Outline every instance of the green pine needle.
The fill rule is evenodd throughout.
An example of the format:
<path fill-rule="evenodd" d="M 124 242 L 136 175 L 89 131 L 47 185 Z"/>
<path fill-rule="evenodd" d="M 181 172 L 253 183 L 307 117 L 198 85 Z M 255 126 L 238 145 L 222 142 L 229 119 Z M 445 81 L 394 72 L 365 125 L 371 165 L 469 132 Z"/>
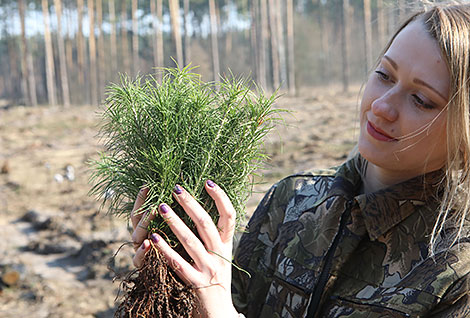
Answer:
<path fill-rule="evenodd" d="M 138 212 L 149 210 L 155 211 L 160 203 L 168 203 L 189 226 L 194 227 L 187 215 L 173 200 L 172 192 L 175 185 L 180 184 L 199 201 L 216 222 L 218 217 L 215 205 L 204 189 L 204 180 L 211 179 L 227 192 L 237 212 L 237 226 L 244 217 L 246 201 L 252 189 L 253 175 L 267 157 L 263 150 L 263 138 L 280 120 L 280 110 L 272 108 L 276 94 L 266 98 L 261 91 L 253 92 L 254 84 L 246 79 L 233 77 L 224 79 L 219 83 L 204 83 L 198 74 L 192 73 L 193 69 L 188 66 L 182 69 L 174 68 L 162 69 L 163 79 L 161 83 L 151 76 L 132 79 L 123 75 L 120 85 L 112 84 L 107 89 L 107 97 L 104 103 L 105 109 L 102 114 L 102 124 L 100 135 L 106 148 L 98 160 L 92 162 L 93 173 L 91 178 L 93 186 L 90 192 L 108 205 L 110 213 L 129 217 L 136 197 L 140 189 L 145 186 L 149 188 L 147 199 Z M 152 231 L 164 232 L 170 241 L 177 241 L 160 216 L 152 224 Z"/>

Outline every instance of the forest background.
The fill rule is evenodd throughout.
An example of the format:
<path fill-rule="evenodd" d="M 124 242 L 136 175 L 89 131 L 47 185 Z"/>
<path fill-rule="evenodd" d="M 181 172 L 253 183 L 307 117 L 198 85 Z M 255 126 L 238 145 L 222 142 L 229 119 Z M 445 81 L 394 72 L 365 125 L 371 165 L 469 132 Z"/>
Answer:
<path fill-rule="evenodd" d="M 264 175 L 247 204 L 247 214 L 251 214 L 263 195 L 274 182 L 292 173 L 337 165 L 344 161 L 357 139 L 357 112 L 361 86 L 388 38 L 411 11 L 430 1 L 388 0 L 39 0 L 0 0 L 0 317 L 11 318 L 29 316 L 37 318 L 112 318 L 120 285 L 113 278 L 134 269 L 131 261 L 134 251 L 126 244 L 115 258 L 111 257 L 130 237 L 127 220 L 105 214 L 96 198 L 88 196 L 90 169 L 88 164 L 104 147 L 98 138 L 100 102 L 104 99 L 106 84 L 119 81 L 119 74 L 140 75 L 154 73 L 153 67 L 170 67 L 192 63 L 205 81 L 216 81 L 230 70 L 235 75 L 251 76 L 259 86 L 269 92 L 279 88 L 281 95 L 274 106 L 293 111 L 285 116 L 286 124 L 266 139 L 266 147 L 270 160 L 260 172 Z"/>
<path fill-rule="evenodd" d="M 403 20 L 411 6 L 420 7 L 421 1 L 353 0 L 156 0 L 0 0 L 0 98 L 12 105 L 60 104 L 67 106 L 73 104 L 97 104 L 103 99 L 106 83 L 118 81 L 121 72 L 132 76 L 154 72 L 153 67 L 193 64 L 205 80 L 219 80 L 218 74 L 225 74 L 230 70 L 236 75 L 252 76 L 261 87 L 268 90 L 279 88 L 293 94 L 302 89 L 320 85 L 340 84 L 344 92 L 348 90 L 351 82 L 363 81 L 375 58 L 398 23 Z"/>

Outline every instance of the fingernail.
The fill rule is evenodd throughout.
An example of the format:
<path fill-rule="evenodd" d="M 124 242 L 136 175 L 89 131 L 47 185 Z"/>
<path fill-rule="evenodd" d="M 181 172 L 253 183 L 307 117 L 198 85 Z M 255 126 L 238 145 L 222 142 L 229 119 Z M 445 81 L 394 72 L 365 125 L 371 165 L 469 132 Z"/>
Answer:
<path fill-rule="evenodd" d="M 216 187 L 215 186 L 215 183 L 211 180 L 210 179 L 206 181 L 207 185 L 212 188 Z"/>
<path fill-rule="evenodd" d="M 155 243 L 158 243 L 159 239 L 160 239 L 158 235 L 155 233 L 154 233 L 150 236 L 151 240 Z"/>
<path fill-rule="evenodd" d="M 163 203 L 164 204 L 161 204 L 159 208 L 161 213 L 164 214 L 168 212 L 169 212 L 169 207 L 168 205 Z"/>
<path fill-rule="evenodd" d="M 183 191 L 183 189 L 178 185 L 177 184 L 174 188 L 174 192 L 177 194 L 181 194 Z"/>
<path fill-rule="evenodd" d="M 148 247 L 148 240 L 144 240 L 144 241 L 141 246 L 141 249 L 144 250 Z"/>

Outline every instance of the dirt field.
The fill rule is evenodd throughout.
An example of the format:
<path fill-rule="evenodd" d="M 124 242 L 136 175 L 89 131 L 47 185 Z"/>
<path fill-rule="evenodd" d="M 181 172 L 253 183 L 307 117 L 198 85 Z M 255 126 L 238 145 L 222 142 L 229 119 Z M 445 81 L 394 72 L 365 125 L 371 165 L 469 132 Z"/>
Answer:
<path fill-rule="evenodd" d="M 98 120 L 97 109 L 90 106 L 76 106 L 66 110 L 44 106 L 36 108 L 14 107 L 0 110 L 0 275 L 0 317 L 113 317 L 119 282 L 113 282 L 114 275 L 107 265 L 121 273 L 132 268 L 131 264 L 132 248 L 124 248 L 109 265 L 111 257 L 121 244 L 129 240 L 127 221 L 113 217 L 99 211 L 99 202 L 87 195 L 90 188 L 87 161 L 97 156 L 100 146 L 96 137 Z M 266 146 L 272 157 L 265 171 L 264 183 L 255 188 L 255 192 L 247 205 L 247 211 L 251 213 L 264 192 L 274 182 L 291 173 L 336 165 L 343 161 L 353 146 L 357 135 L 357 94 L 337 94 L 326 89 L 304 93 L 302 98 L 280 97 L 276 106 L 292 110 L 292 114 L 285 116 L 287 126 L 281 128 L 267 139 Z"/>

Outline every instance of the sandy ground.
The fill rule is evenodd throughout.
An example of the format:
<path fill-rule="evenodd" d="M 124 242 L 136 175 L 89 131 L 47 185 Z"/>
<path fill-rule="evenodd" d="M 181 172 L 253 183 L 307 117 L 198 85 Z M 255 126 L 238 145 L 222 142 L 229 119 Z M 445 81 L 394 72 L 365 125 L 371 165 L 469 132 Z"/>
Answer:
<path fill-rule="evenodd" d="M 101 149 L 96 137 L 98 120 L 97 109 L 90 106 L 76 106 L 66 110 L 44 106 L 36 108 L 14 107 L 0 110 L 0 317 L 113 317 L 119 282 L 113 282 L 113 270 L 124 273 L 132 268 L 131 262 L 132 248 L 126 247 L 112 260 L 112 256 L 123 243 L 129 240 L 127 220 L 118 219 L 100 211 L 100 204 L 94 198 L 87 195 L 90 188 L 87 160 L 97 157 L 97 152 Z M 247 205 L 247 212 L 251 213 L 262 196 L 272 183 L 291 173 L 336 165 L 343 161 L 353 146 L 357 135 L 357 94 L 338 94 L 326 89 L 302 92 L 304 97 L 281 96 L 276 105 L 293 112 L 285 116 L 286 126 L 280 128 L 266 140 L 266 147 L 271 156 L 268 167 L 264 171 L 264 183 L 256 186 L 255 192 Z"/>

